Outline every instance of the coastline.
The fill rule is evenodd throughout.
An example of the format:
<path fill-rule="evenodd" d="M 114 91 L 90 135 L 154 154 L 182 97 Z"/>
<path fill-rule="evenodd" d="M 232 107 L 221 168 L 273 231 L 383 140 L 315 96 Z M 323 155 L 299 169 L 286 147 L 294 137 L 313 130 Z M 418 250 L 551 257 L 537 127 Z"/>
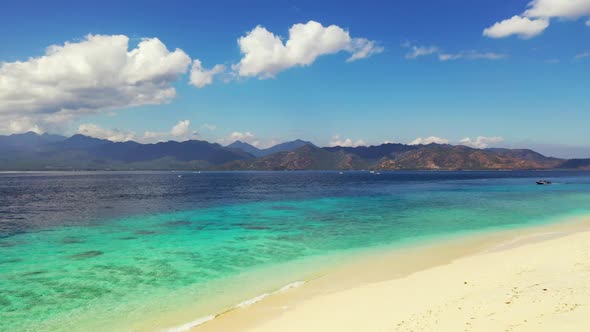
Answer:
<path fill-rule="evenodd" d="M 453 281 L 444 276 L 468 274 L 473 270 L 482 271 L 479 262 L 489 260 L 494 262 L 511 261 L 513 256 L 532 255 L 530 248 L 537 246 L 545 252 L 555 253 L 551 248 L 578 243 L 569 239 L 573 237 L 582 237 L 590 241 L 590 216 L 575 216 L 545 224 L 530 225 L 506 230 L 489 230 L 451 236 L 436 241 L 419 243 L 395 248 L 370 249 L 333 268 L 305 281 L 294 281 L 294 284 L 246 301 L 217 314 L 213 314 L 172 328 L 166 331 L 195 331 L 199 332 L 234 331 L 315 331 L 355 331 L 362 327 L 354 324 L 376 320 L 369 325 L 361 326 L 367 330 L 382 330 L 376 325 L 394 323 L 394 319 L 386 315 L 379 319 L 376 308 L 390 307 L 390 316 L 400 304 L 410 301 L 417 310 L 431 302 L 432 298 L 447 297 L 453 294 L 421 294 L 420 301 L 407 294 L 402 296 L 404 289 L 431 287 L 438 282 L 443 283 Z M 373 308 L 370 312 L 358 313 L 350 311 L 357 301 L 368 296 L 372 299 L 364 304 L 366 308 Z M 398 292 L 399 300 L 392 299 L 396 293 L 387 294 L 393 287 Z M 407 325 L 403 331 L 412 330 Z M 337 317 L 347 317 L 343 321 Z M 399 309 L 407 310 L 402 305 Z"/>

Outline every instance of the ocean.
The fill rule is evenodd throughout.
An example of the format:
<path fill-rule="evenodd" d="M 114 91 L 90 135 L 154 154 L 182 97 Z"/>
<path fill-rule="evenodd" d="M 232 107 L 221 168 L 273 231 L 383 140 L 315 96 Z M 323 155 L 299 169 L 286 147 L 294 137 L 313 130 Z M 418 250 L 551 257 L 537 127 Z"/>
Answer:
<path fill-rule="evenodd" d="M 0 173 L 0 331 L 181 331 L 192 321 L 207 320 L 215 314 L 236 306 L 247 305 L 283 287 L 297 287 L 330 264 L 337 264 L 368 249 L 389 248 L 458 235 L 543 224 L 590 213 L 590 172 L 524 171 L 494 172 L 356 172 L 337 172 L 56 172 Z M 538 179 L 550 179 L 554 184 L 541 186 L 534 183 Z"/>

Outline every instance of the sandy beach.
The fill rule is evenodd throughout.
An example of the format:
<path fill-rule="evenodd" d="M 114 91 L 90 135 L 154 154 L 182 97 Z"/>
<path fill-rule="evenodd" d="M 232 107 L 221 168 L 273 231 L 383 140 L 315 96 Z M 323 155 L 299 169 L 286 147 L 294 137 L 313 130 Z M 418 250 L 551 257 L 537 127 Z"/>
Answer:
<path fill-rule="evenodd" d="M 589 219 L 569 223 L 484 235 L 385 254 L 352 264 L 307 282 L 304 286 L 277 294 L 249 306 L 230 311 L 205 324 L 195 327 L 191 331 L 248 331 L 257 332 L 298 331 L 561 331 L 586 331 L 590 325 L 590 244 Z"/>

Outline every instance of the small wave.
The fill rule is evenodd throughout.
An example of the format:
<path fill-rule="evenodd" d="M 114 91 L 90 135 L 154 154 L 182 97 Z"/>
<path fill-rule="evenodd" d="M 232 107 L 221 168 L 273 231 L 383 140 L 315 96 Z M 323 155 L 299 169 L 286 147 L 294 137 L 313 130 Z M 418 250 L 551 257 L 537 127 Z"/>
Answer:
<path fill-rule="evenodd" d="M 270 293 L 264 293 L 255 297 L 246 300 L 241 302 L 227 310 L 218 314 L 214 314 L 203 317 L 185 324 L 168 329 L 167 329 L 162 332 L 184 332 L 213 320 L 219 316 L 230 311 L 237 309 L 246 307 L 261 301 L 271 295 L 287 291 L 291 289 L 299 287 L 305 284 L 305 281 L 296 281 L 286 285 L 282 287 L 278 290 Z"/>
<path fill-rule="evenodd" d="M 188 331 L 193 328 L 203 324 L 207 322 L 211 321 L 217 317 L 217 315 L 209 315 L 190 322 L 179 326 L 164 330 L 164 332 L 183 332 Z"/>
<path fill-rule="evenodd" d="M 270 293 L 265 293 L 252 298 L 241 302 L 234 307 L 236 308 L 240 308 L 248 306 L 258 302 L 264 299 L 270 295 Z"/>
<path fill-rule="evenodd" d="M 278 292 L 282 292 L 286 291 L 290 289 L 299 287 L 305 284 L 305 281 L 295 281 L 295 282 L 288 284 L 282 287 Z"/>
<path fill-rule="evenodd" d="M 245 307 L 256 303 L 274 294 L 284 292 L 290 289 L 296 288 L 301 286 L 306 282 L 302 281 L 297 281 L 286 285 L 282 287 L 278 290 L 274 292 L 269 293 L 265 293 L 239 303 L 233 308 L 235 309 Z"/>

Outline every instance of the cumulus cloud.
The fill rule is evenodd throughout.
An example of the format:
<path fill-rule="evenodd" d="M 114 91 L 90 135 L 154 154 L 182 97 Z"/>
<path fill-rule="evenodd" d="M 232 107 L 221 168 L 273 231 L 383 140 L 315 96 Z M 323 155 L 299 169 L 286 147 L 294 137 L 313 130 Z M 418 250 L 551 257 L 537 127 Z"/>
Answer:
<path fill-rule="evenodd" d="M 44 131 L 38 125 L 34 123 L 34 120 L 27 117 L 22 117 L 18 119 L 11 120 L 6 123 L 4 123 L 5 131 L 12 133 L 34 132 L 41 135 Z M 2 129 L 2 125 L 0 123 L 0 129 Z"/>
<path fill-rule="evenodd" d="M 528 9 L 524 13 L 525 16 L 530 17 L 554 17 L 570 19 L 577 19 L 581 17 L 590 15 L 590 0 L 533 0 L 527 5 Z"/>
<path fill-rule="evenodd" d="M 341 139 L 339 135 L 334 135 L 331 140 L 330 139 L 329 145 L 333 147 L 335 146 L 346 147 L 350 147 L 365 146 L 366 142 L 362 139 L 354 141 L 353 140 L 349 138 Z"/>
<path fill-rule="evenodd" d="M 215 65 L 212 69 L 207 69 L 203 68 L 200 60 L 194 60 L 191 68 L 190 77 L 190 84 L 198 88 L 202 88 L 213 83 L 213 77 L 226 71 L 226 66 L 219 64 Z"/>
<path fill-rule="evenodd" d="M 190 121 L 188 120 L 185 120 L 181 121 L 173 127 L 171 131 L 171 135 L 175 137 L 180 137 L 184 136 L 188 134 L 190 129 Z"/>
<path fill-rule="evenodd" d="M 98 138 L 105 139 L 115 142 L 122 142 L 126 141 L 135 140 L 136 136 L 135 132 L 116 129 L 109 129 L 103 128 L 95 124 L 89 123 L 81 124 L 78 128 L 77 133 L 87 136 Z"/>
<path fill-rule="evenodd" d="M 52 45 L 47 48 L 44 55 L 21 61 L 0 63 L 0 131 L 10 131 L 10 126 L 5 125 L 11 121 L 29 121 L 41 129 L 73 119 L 83 114 L 94 113 L 103 110 L 150 104 L 160 104 L 168 102 L 175 97 L 176 93 L 172 83 L 188 69 L 191 59 L 185 52 L 179 49 L 171 51 L 157 38 L 143 38 L 134 49 L 129 50 L 129 37 L 122 35 L 87 35 L 82 41 L 68 42 L 62 45 Z"/>
<path fill-rule="evenodd" d="M 195 138 L 199 136 L 197 132 L 191 131 L 190 126 L 190 120 L 180 120 L 177 124 L 173 126 L 169 132 L 163 132 L 145 131 L 142 140 L 144 142 L 157 142 L 170 140 L 174 140 L 181 141 L 190 139 Z"/>
<path fill-rule="evenodd" d="M 434 136 L 430 136 L 428 137 L 419 137 L 408 143 L 410 145 L 421 145 L 419 144 L 425 145 L 433 143 L 440 144 L 448 144 L 450 140 L 443 138 Z"/>
<path fill-rule="evenodd" d="M 513 16 L 513 17 L 496 23 L 488 28 L 484 29 L 483 35 L 493 38 L 502 38 L 513 35 L 517 35 L 525 39 L 534 37 L 542 33 L 550 24 L 550 19 L 557 18 L 575 20 L 583 17 L 590 16 L 590 0 L 534 0 L 528 3 L 527 8 L 522 14 Z"/>
<path fill-rule="evenodd" d="M 459 141 L 459 144 L 476 148 L 486 148 L 497 143 L 501 143 L 505 140 L 501 137 L 497 136 L 491 137 L 478 136 L 477 138 L 473 139 L 467 137 Z"/>
<path fill-rule="evenodd" d="M 309 66 L 320 56 L 344 51 L 352 54 L 347 61 L 352 61 L 364 58 L 383 51 L 382 47 L 378 46 L 376 42 L 363 38 L 351 38 L 349 32 L 338 26 L 332 25 L 326 27 L 315 21 L 304 23 L 294 24 L 289 30 L 289 37 L 285 42 L 278 36 L 261 26 L 256 27 L 237 40 L 243 56 L 239 63 L 231 67 L 240 76 L 252 76 L 262 78 L 268 78 L 275 77 L 277 73 L 289 68 L 297 66 Z"/>
<path fill-rule="evenodd" d="M 522 38 L 527 39 L 534 37 L 542 33 L 549 25 L 549 20 L 544 18 L 538 19 L 531 19 L 517 15 L 516 15 L 511 18 L 498 22 L 488 28 L 484 29 L 483 35 L 492 38 L 503 38 L 512 35 L 517 35 Z"/>
<path fill-rule="evenodd" d="M 442 61 L 458 60 L 462 59 L 467 60 L 498 60 L 506 58 L 506 54 L 490 52 L 480 52 L 475 50 L 465 51 L 461 51 L 457 53 L 447 53 L 437 46 L 424 46 L 414 45 L 408 42 L 402 44 L 402 48 L 408 48 L 409 50 L 405 57 L 408 59 L 415 59 L 422 56 L 437 55 L 439 60 Z"/>

